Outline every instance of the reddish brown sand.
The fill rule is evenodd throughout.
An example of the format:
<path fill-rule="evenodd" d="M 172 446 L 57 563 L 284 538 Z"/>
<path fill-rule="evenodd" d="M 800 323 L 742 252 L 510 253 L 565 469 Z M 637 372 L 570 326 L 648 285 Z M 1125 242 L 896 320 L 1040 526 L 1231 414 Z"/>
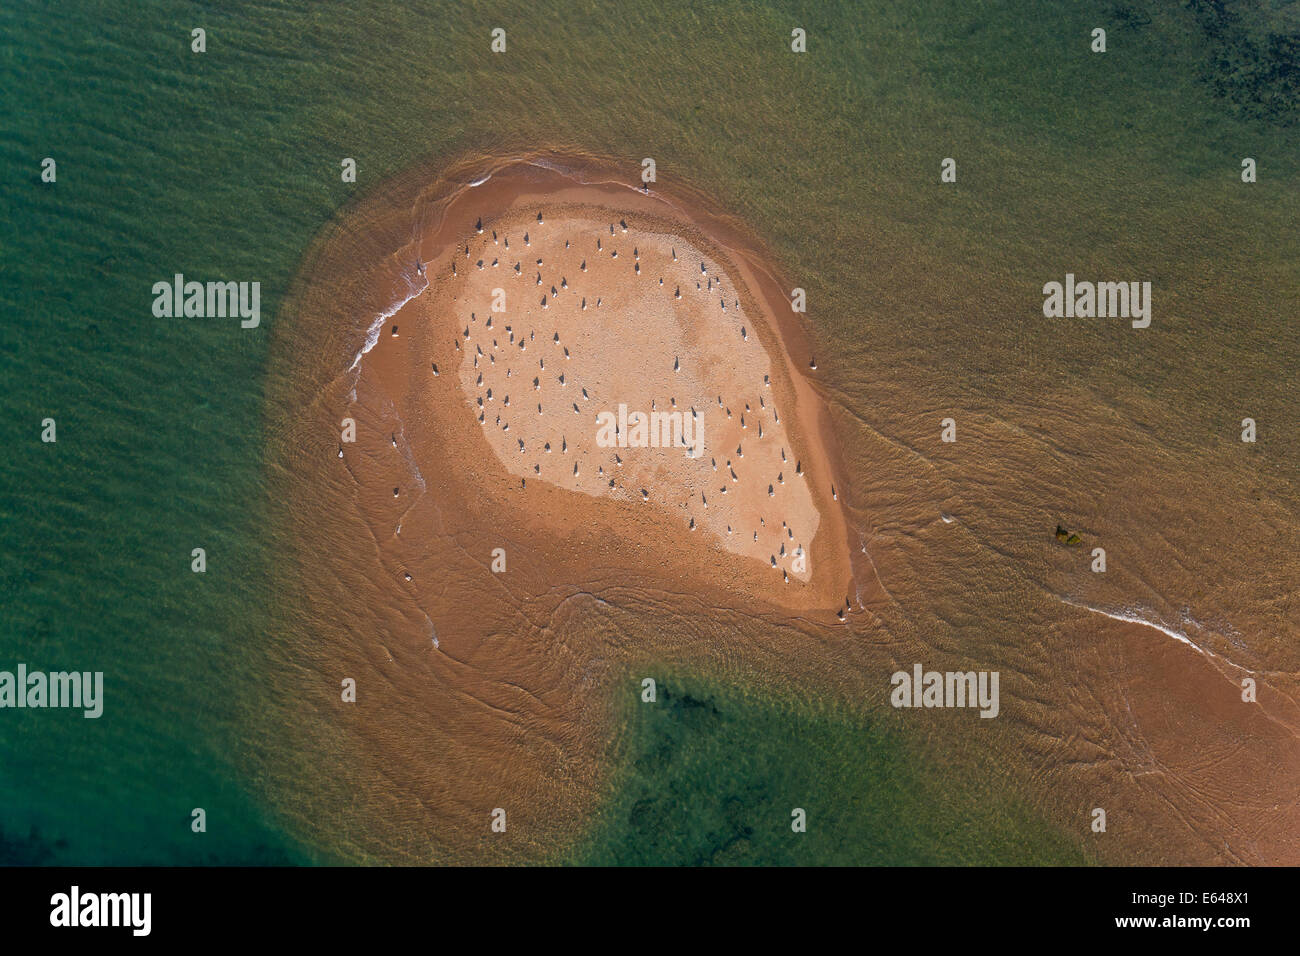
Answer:
<path fill-rule="evenodd" d="M 621 752 L 609 734 L 615 704 L 671 664 L 756 688 L 822 699 L 901 726 L 959 782 L 963 773 L 998 774 L 1097 858 L 1111 862 L 1300 862 L 1300 751 L 1294 677 L 1261 652 L 1206 653 L 1151 627 L 1106 616 L 1116 599 L 1065 599 L 1090 587 L 1138 593 L 1123 567 L 1080 580 L 1072 551 L 1018 535 L 1024 521 L 1003 520 L 1025 493 L 1005 472 L 1066 486 L 1075 478 L 1041 444 L 965 418 L 960 467 L 892 445 L 871 429 L 862 404 L 827 406 L 829 369 L 810 371 L 812 329 L 789 309 L 789 289 L 752 236 L 685 187 L 638 191 L 635 173 L 569 157 L 565 169 L 526 160 L 472 160 L 439 172 L 412 169 L 348 211 L 309 256 L 278 336 L 269 415 L 283 559 L 276 573 L 281 628 L 267 643 L 271 708 L 258 718 L 281 744 L 257 764 L 271 802 L 308 838 L 345 860 L 503 862 L 552 858 L 586 831 Z M 890 672 L 918 661 L 936 669 L 1001 669 L 1002 716 L 986 721 L 947 711 L 893 711 L 885 704 Z M 595 414 L 602 409 L 671 410 L 706 414 L 703 456 L 689 459 L 681 449 L 601 447 Z M 966 644 L 975 623 L 1005 621 L 994 646 Z M 1241 705 L 1237 686 L 1246 669 L 1260 680 L 1262 705 Z M 1110 832 L 1098 839 L 1087 831 L 1092 807 L 1107 808 Z M 490 812 L 507 810 L 508 832 L 491 833 Z M 357 703 L 340 701 L 342 679 L 357 680 Z M 807 548 L 807 573 L 794 571 L 791 548 Z M 853 436 L 847 469 L 835 433 Z M 340 441 L 345 419 L 356 423 L 356 442 Z M 505 312 L 491 311 L 495 288 L 506 291 Z M 894 403 L 894 414 L 916 414 L 911 398 Z"/>
<path fill-rule="evenodd" d="M 770 280 L 713 243 L 663 200 L 619 186 L 556 187 L 555 175 L 530 167 L 501 173 L 446 207 L 445 221 L 460 228 L 420 242 L 419 259 L 430 286 L 389 319 L 360 369 L 390 390 L 401 421 L 423 423 L 405 435 L 416 463 L 438 458 L 419 445 L 435 442 L 480 499 L 493 501 L 503 517 L 566 537 L 582 525 L 595 537 L 591 546 L 641 570 L 666 562 L 674 579 L 698 559 L 708 563 L 705 586 L 724 588 L 741 607 L 785 607 L 834 622 L 849 593 L 848 534 L 836 503 L 823 408 L 785 354 L 774 319 L 791 306 Z M 597 416 L 608 412 L 620 437 L 637 426 L 618 424 L 621 405 L 634 414 L 689 417 L 691 432 L 671 432 L 673 447 L 613 447 Z M 592 559 L 585 546 L 569 553 L 580 561 Z"/>
<path fill-rule="evenodd" d="M 345 856 L 372 859 L 529 859 L 564 848 L 575 835 L 572 819 L 592 811 L 610 761 L 604 739 L 615 692 L 638 693 L 645 659 L 733 661 L 747 673 L 753 665 L 735 652 L 747 643 L 761 660 L 846 627 L 859 606 L 827 412 L 805 372 L 813 357 L 782 285 L 734 227 L 700 207 L 614 183 L 586 183 L 524 162 L 499 168 L 485 184 L 467 187 L 482 171 L 467 170 L 408 205 L 377 200 L 351 217 L 348 240 L 320 249 L 297 309 L 316 332 L 296 331 L 284 380 L 300 410 L 283 429 L 285 502 L 295 569 L 286 569 L 293 625 L 317 635 L 293 665 L 303 672 L 307 713 L 292 717 L 311 784 L 295 794 L 303 828 L 324 813 Z M 603 447 L 596 415 L 624 404 L 632 412 L 681 414 L 692 419 L 691 447 Z M 365 342 L 344 333 L 358 314 L 387 315 Z M 345 761 L 368 782 L 322 780 L 319 766 Z M 342 704 L 328 687 L 348 676 L 358 681 L 358 703 Z M 498 806 L 509 810 L 507 835 L 490 834 L 487 814 Z M 340 441 L 346 419 L 356 423 L 356 442 Z M 505 311 L 492 311 L 497 288 L 504 290 Z"/>

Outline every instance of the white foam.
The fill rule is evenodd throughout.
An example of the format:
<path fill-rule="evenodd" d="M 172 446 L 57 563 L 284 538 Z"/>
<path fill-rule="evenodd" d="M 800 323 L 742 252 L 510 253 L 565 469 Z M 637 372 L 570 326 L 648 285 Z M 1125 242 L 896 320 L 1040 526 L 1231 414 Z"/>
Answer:
<path fill-rule="evenodd" d="M 1191 648 L 1208 659 L 1221 660 L 1233 667 L 1245 671 L 1245 669 L 1200 646 L 1185 633 L 1167 625 L 1161 620 L 1144 616 L 1144 609 L 1108 609 L 1059 597 L 1063 603 L 1106 616 L 1112 619 L 1137 624 L 1151 628 Z"/>
<path fill-rule="evenodd" d="M 422 285 L 409 291 L 406 296 L 378 314 L 371 323 L 367 331 L 365 342 L 360 350 L 356 355 L 349 371 L 355 370 L 360 366 L 363 356 L 373 349 L 378 341 L 384 325 L 386 321 L 398 312 L 409 302 L 421 294 L 428 288 L 428 283 L 425 279 Z"/>
<path fill-rule="evenodd" d="M 408 444 L 403 442 L 401 450 L 409 471 L 417 482 L 421 492 L 425 492 L 427 487 L 421 471 L 418 466 L 415 460 Z"/>

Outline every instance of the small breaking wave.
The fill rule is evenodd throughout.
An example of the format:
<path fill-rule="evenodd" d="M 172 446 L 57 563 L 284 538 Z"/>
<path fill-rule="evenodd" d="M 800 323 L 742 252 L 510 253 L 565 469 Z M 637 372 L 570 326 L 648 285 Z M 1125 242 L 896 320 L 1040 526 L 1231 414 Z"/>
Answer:
<path fill-rule="evenodd" d="M 358 369 L 365 354 L 372 350 L 378 342 L 380 334 L 386 321 L 400 311 L 405 305 L 428 289 L 428 283 L 425 279 L 422 285 L 410 288 L 405 296 L 386 309 L 377 314 L 368 328 L 364 344 L 355 356 L 348 371 L 354 371 Z"/>
<path fill-rule="evenodd" d="M 1145 616 L 1142 609 L 1117 608 L 1110 609 L 1072 600 L 1062 596 L 1057 596 L 1062 603 L 1105 616 L 1118 621 L 1137 624 L 1153 629 L 1191 648 L 1206 658 L 1221 661 L 1233 668 L 1249 673 L 1249 670 L 1199 645 L 1185 633 L 1165 623 L 1162 619 Z"/>

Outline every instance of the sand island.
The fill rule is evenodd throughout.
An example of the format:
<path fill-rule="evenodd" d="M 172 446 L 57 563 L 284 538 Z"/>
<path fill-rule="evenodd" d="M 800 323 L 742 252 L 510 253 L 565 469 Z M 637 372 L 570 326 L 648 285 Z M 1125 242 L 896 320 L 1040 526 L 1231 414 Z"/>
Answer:
<path fill-rule="evenodd" d="M 554 211 L 522 211 L 476 222 L 474 238 L 427 268 L 452 277 L 438 288 L 439 298 L 457 313 L 460 390 L 499 464 L 522 480 L 656 509 L 716 548 L 766 564 L 782 582 L 811 578 L 806 555 L 821 522 L 802 463 L 794 451 L 772 387 L 773 362 L 753 328 L 760 319 L 745 313 L 735 281 L 684 237 L 638 225 L 636 216 L 583 207 Z"/>
<path fill-rule="evenodd" d="M 852 609 L 848 537 L 836 489 L 835 456 L 822 400 L 801 370 L 812 364 L 786 290 L 731 225 L 684 199 L 622 183 L 583 181 L 546 163 L 518 162 L 484 175 L 420 209 L 414 242 L 386 257 L 377 273 L 392 305 L 379 310 L 348 373 L 350 403 L 376 386 L 384 395 L 380 420 L 361 427 L 396 449 L 397 474 L 365 483 L 388 492 L 392 526 L 375 525 L 376 536 L 401 538 L 428 492 L 424 476 L 441 468 L 475 504 L 494 511 L 493 525 L 546 530 L 548 568 L 572 567 L 574 583 L 623 565 L 635 576 L 664 570 L 675 584 L 691 578 L 693 589 L 746 592 L 757 608 L 796 608 L 837 623 Z M 339 442 L 340 466 L 353 470 L 371 454 L 362 439 L 355 449 Z"/>
<path fill-rule="evenodd" d="M 790 282 L 738 223 L 688 187 L 640 189 L 637 165 L 552 157 L 476 158 L 438 170 L 412 169 L 351 209 L 308 255 L 281 346 L 275 407 L 293 411 L 270 424 L 279 449 L 285 606 L 311 638 L 285 673 L 301 675 L 295 749 L 316 762 L 347 754 L 347 780 L 314 773 L 303 821 L 328 818 L 352 860 L 525 860 L 564 844 L 604 793 L 610 724 L 619 702 L 669 665 L 734 668 L 750 682 L 801 671 L 822 641 L 852 642 L 852 626 L 870 617 L 876 578 L 855 568 L 843 467 L 813 365 L 807 320 L 791 310 Z M 499 806 L 510 813 L 510 835 L 484 843 L 488 813 Z M 356 704 L 340 704 L 337 682 L 355 679 Z"/>
<path fill-rule="evenodd" d="M 328 826 L 330 844 L 348 861 L 488 862 L 545 860 L 595 821 L 619 757 L 619 707 L 638 707 L 644 678 L 671 689 L 678 668 L 763 692 L 766 688 L 884 710 L 888 675 L 923 659 L 1002 673 L 1002 710 L 987 732 L 1004 734 L 1004 752 L 1063 767 L 1051 812 L 1069 820 L 1084 790 L 1201 860 L 1230 852 L 1199 834 L 1218 834 L 1218 809 L 1195 796 L 1227 775 L 1268 775 L 1269 833 L 1286 832 L 1294 755 L 1289 699 L 1270 694 L 1266 709 L 1238 705 L 1236 649 L 1202 653 L 1178 626 L 1156 627 L 1117 598 L 1123 563 L 1093 575 L 1038 522 L 1033 543 L 1021 540 L 1019 482 L 1038 467 L 1067 483 L 1066 460 L 1037 438 L 1008 459 L 1004 422 L 969 420 L 959 463 L 908 448 L 854 422 L 837 380 L 852 375 L 832 335 L 811 348 L 818 317 L 794 314 L 789 296 L 802 283 L 714 201 L 676 182 L 641 190 L 635 164 L 532 155 L 411 168 L 348 207 L 308 253 L 278 338 L 267 422 L 276 505 L 278 628 L 299 635 L 274 669 L 277 696 L 293 703 L 292 718 L 275 721 L 297 763 L 279 811 L 305 832 Z M 882 390 L 879 416 L 940 415 L 909 392 Z M 996 654 L 956 639 L 988 614 L 1003 624 Z M 1050 583 L 1025 602 L 1005 588 L 1047 561 Z M 1243 858 L 1279 859 L 1272 842 L 1237 823 Z M 918 723 L 965 733 L 943 714 L 916 713 Z M 830 417 L 855 444 L 846 469 Z M 1090 531 L 1070 512 L 1061 526 L 1091 545 Z M 1088 434 L 1093 447 L 1123 445 L 1114 432 Z M 508 833 L 487 829 L 496 808 L 509 813 Z M 355 681 L 355 702 L 340 701 L 340 681 Z M 1190 737 L 1182 711 L 1206 715 Z M 1231 812 L 1248 822 L 1258 808 L 1242 804 Z M 1188 816 L 1164 813 L 1173 798 Z M 1161 765 L 1178 773 L 1132 772 Z"/>

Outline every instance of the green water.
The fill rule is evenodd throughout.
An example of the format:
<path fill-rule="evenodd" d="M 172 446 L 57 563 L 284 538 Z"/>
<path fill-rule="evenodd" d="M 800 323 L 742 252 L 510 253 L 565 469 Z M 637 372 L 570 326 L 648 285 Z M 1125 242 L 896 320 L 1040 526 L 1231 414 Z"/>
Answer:
<path fill-rule="evenodd" d="M 1233 66 L 1272 31 L 1295 34 L 1285 5 L 1267 5 L 1224 27 L 1179 6 L 1010 3 L 602 4 L 192 4 L 8 3 L 0 12 L 0 309 L 0 436 L 0 666 L 105 671 L 106 713 L 97 721 L 69 712 L 0 712 L 0 859 L 19 862 L 136 863 L 316 861 L 329 849 L 297 845 L 262 810 L 242 770 L 275 753 L 275 740 L 245 739 L 243 716 L 259 706 L 259 649 L 278 637 L 269 631 L 269 506 L 262 489 L 262 410 L 269 331 L 304 249 L 349 197 L 416 161 L 478 150 L 568 146 L 629 159 L 655 156 L 661 177 L 683 175 L 744 217 L 807 284 L 832 334 L 903 337 L 921 355 L 951 352 L 950 318 L 937 293 L 918 293 L 919 319 L 879 308 L 882 290 L 941 262 L 971 273 L 1007 257 L 1042 263 L 1041 244 L 1069 245 L 1079 209 L 1097 201 L 1087 240 L 1101 246 L 1122 236 L 1127 205 L 1166 201 L 1177 222 L 1213 206 L 1223 242 L 1264 258 L 1258 272 L 1294 281 L 1296 192 L 1269 191 L 1267 201 L 1234 190 L 1240 155 L 1255 155 L 1273 183 L 1296 176 L 1295 99 L 1283 66 Z M 977 841 L 935 842 L 979 824 L 995 859 L 1068 860 L 1074 851 L 1019 807 L 976 808 L 977 796 L 931 783 L 890 734 L 694 688 L 719 714 L 673 704 L 630 724 L 600 844 L 582 851 L 595 861 L 975 861 Z M 154 319 L 149 288 L 174 274 L 262 282 L 261 329 L 219 319 Z M 691 817 L 701 760 L 726 773 L 726 797 L 767 808 L 775 823 L 740 839 L 725 801 Z M 954 362 L 947 374 L 958 386 L 1014 394 L 1016 374 L 999 363 L 978 373 Z M 810 834 L 793 846 L 779 817 L 798 799 L 810 810 Z M 945 196 L 935 187 L 940 156 L 961 155 L 961 188 Z M 1083 38 L 1095 21 L 1111 23 L 1109 60 L 1090 59 Z M 1065 372 L 1072 360 L 1029 342 L 1029 355 L 1047 375 Z M 666 847 L 647 836 L 656 822 L 681 820 L 688 835 Z M 1281 377 L 1259 402 L 1265 413 L 1287 411 Z M 787 53 L 793 25 L 809 30 L 810 54 Z M 488 31 L 507 28 L 508 54 L 488 53 Z M 359 183 L 340 182 L 339 160 L 358 160 Z M 207 53 L 190 53 L 190 29 L 207 29 Z M 57 184 L 39 181 L 44 156 L 57 159 Z M 207 549 L 207 573 L 189 571 L 193 547 Z M 57 444 L 39 441 L 43 418 L 57 420 Z M 207 810 L 207 833 L 191 832 L 192 808 Z M 795 778 L 821 780 L 813 792 L 793 793 Z M 821 256 L 828 234 L 845 255 Z M 1286 367 L 1291 349 L 1261 359 Z"/>
<path fill-rule="evenodd" d="M 663 683 L 653 704 L 637 700 L 627 710 L 624 729 L 610 755 L 622 771 L 617 778 L 617 798 L 605 807 L 574 857 L 576 863 L 603 865 L 1078 865 L 1090 861 L 1079 841 L 1043 821 L 992 768 L 984 767 L 980 776 L 964 776 L 952 768 L 912 753 L 900 731 L 885 718 L 870 724 L 830 711 L 819 712 L 794 702 L 762 699 L 734 687 L 714 687 L 688 677 Z M 795 810 L 804 810 L 802 832 L 795 832 Z"/>

